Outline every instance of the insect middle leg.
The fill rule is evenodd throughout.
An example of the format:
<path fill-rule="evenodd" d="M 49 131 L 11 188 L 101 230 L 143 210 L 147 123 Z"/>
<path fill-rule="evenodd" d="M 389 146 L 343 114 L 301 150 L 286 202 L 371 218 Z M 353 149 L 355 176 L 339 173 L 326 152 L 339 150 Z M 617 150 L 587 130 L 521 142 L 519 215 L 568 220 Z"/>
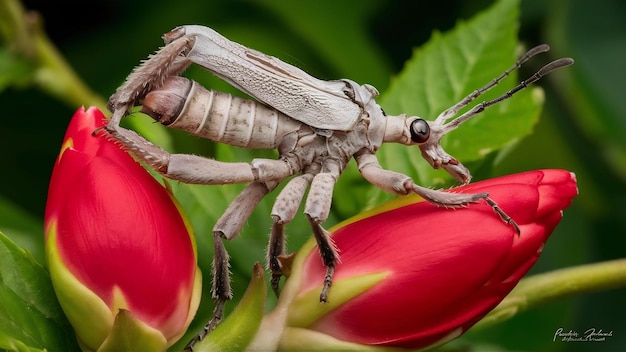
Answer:
<path fill-rule="evenodd" d="M 292 220 L 296 214 L 305 192 L 314 177 L 312 174 L 306 173 L 291 179 L 285 186 L 276 199 L 271 212 L 273 223 L 267 254 L 267 267 L 270 271 L 272 275 L 271 282 L 272 289 L 277 296 L 279 295 L 279 282 L 281 277 L 285 273 L 278 257 L 286 255 L 284 225 Z"/>
<path fill-rule="evenodd" d="M 315 175 L 306 173 L 291 180 L 279 194 L 272 210 L 272 216 L 274 220 L 268 251 L 268 267 L 272 274 L 271 284 L 274 291 L 278 296 L 279 288 L 279 281 L 284 272 L 278 257 L 285 254 L 285 244 L 284 224 L 290 222 L 294 217 L 308 185 L 311 184 L 309 194 L 306 201 L 304 212 L 311 225 L 323 263 L 327 270 L 324 280 L 324 285 L 320 297 L 321 302 L 327 302 L 328 291 L 331 285 L 336 264 L 339 260 L 339 254 L 329 234 L 321 225 L 328 217 L 330 210 L 334 185 L 340 172 L 323 172 Z"/>
<path fill-rule="evenodd" d="M 328 298 L 328 292 L 332 283 L 335 267 L 339 260 L 339 253 L 329 233 L 321 225 L 328 217 L 330 210 L 332 199 L 333 189 L 340 172 L 323 172 L 316 175 L 313 180 L 311 186 L 306 202 L 304 212 L 311 225 L 314 236 L 317 242 L 322 261 L 326 269 L 323 286 L 320 296 L 320 302 L 327 302 Z"/>

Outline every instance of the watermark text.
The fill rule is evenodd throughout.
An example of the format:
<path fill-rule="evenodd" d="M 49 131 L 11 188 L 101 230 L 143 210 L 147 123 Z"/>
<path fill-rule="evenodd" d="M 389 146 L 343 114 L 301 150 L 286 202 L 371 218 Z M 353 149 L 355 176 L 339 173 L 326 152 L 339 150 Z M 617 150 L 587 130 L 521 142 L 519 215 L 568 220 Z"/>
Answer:
<path fill-rule="evenodd" d="M 598 328 L 593 327 L 581 332 L 577 331 L 571 329 L 567 330 L 561 327 L 559 327 L 555 332 L 553 336 L 553 342 L 559 341 L 562 342 L 603 342 L 613 337 L 613 330 L 605 330 Z"/>

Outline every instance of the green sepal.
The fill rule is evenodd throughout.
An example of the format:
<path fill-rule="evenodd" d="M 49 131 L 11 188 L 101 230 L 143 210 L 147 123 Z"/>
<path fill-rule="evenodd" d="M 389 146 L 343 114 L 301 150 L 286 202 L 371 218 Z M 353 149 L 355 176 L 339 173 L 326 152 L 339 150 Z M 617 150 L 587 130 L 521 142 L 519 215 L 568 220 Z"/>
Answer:
<path fill-rule="evenodd" d="M 64 312 L 74 329 L 82 349 L 92 350 L 96 349 L 108 335 L 114 320 L 111 311 L 104 301 L 77 279 L 63 263 L 57 241 L 56 225 L 53 221 L 49 229 L 45 247 L 48 266 L 55 293 Z"/>
<path fill-rule="evenodd" d="M 0 231 L 0 351 L 41 351 L 74 350 L 78 348 L 72 329 L 57 301 L 47 272 L 28 252 L 20 248 Z"/>
<path fill-rule="evenodd" d="M 267 292 L 263 268 L 258 262 L 254 264 L 251 280 L 245 293 L 241 300 L 237 306 L 228 317 L 201 341 L 194 346 L 194 352 L 211 351 L 240 351 L 245 350 L 254 337 L 261 323 L 263 317 Z"/>
<path fill-rule="evenodd" d="M 120 309 L 116 316 L 110 333 L 97 351 L 102 352 L 129 351 L 143 351 L 147 352 L 154 351 L 156 352 L 165 350 L 167 346 L 167 341 L 162 333 L 146 324 L 133 316 L 131 312 L 125 309 Z"/>
<path fill-rule="evenodd" d="M 334 281 L 328 297 L 328 303 L 323 304 L 319 302 L 319 294 L 322 289 L 322 285 L 314 288 L 297 296 L 292 303 L 287 316 L 287 326 L 294 327 L 307 327 L 313 324 L 317 320 L 347 302 L 365 292 L 383 280 L 388 276 L 388 272 L 377 272 L 347 278 Z"/>
<path fill-rule="evenodd" d="M 287 351 L 291 352 L 302 351 L 310 352 L 319 351 L 342 351 L 365 352 L 391 352 L 410 351 L 406 349 L 390 347 L 367 345 L 354 343 L 350 342 L 342 341 L 331 336 L 312 330 L 302 328 L 286 327 L 284 331 L 278 347 L 276 351 Z"/>

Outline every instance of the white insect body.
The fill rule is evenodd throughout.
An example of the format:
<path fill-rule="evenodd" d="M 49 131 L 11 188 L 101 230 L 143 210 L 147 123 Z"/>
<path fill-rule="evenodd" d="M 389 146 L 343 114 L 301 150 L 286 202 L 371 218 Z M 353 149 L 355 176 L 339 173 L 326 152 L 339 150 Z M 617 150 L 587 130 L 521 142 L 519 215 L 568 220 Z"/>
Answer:
<path fill-rule="evenodd" d="M 195 135 L 215 141 L 245 148 L 277 149 L 282 160 L 287 162 L 293 175 L 300 172 L 306 167 L 322 170 L 322 163 L 335 163 L 342 171 L 353 156 L 376 152 L 382 143 L 392 141 L 407 144 L 414 144 L 409 133 L 409 127 L 416 117 L 408 118 L 404 116 L 386 116 L 375 102 L 376 91 L 369 87 L 369 96 L 368 103 L 363 110 L 368 112 L 349 131 L 320 129 L 296 120 L 275 109 L 253 101 L 206 89 L 196 82 L 180 77 L 168 77 L 161 87 L 148 93 L 143 101 L 142 111 L 168 127 L 185 130 Z"/>
<path fill-rule="evenodd" d="M 276 293 L 282 272 L 280 257 L 286 255 L 284 225 L 293 219 L 308 187 L 311 187 L 305 203 L 304 212 L 311 225 L 323 262 L 327 269 L 320 300 L 325 303 L 339 256 L 327 232 L 321 225 L 328 217 L 335 183 L 351 159 L 355 159 L 360 172 L 370 183 L 395 194 L 416 193 L 435 204 L 450 207 L 459 207 L 484 199 L 502 219 L 519 233 L 519 227 L 485 194 L 461 194 L 428 189 L 415 184 L 409 176 L 381 168 L 375 153 L 384 142 L 392 142 L 419 146 L 422 156 L 435 168 L 442 167 L 461 182 L 466 183 L 471 180 L 470 171 L 443 150 L 439 144 L 440 138 L 487 107 L 507 98 L 554 69 L 572 64 L 573 60 L 566 58 L 549 63 L 528 79 L 498 98 L 478 104 L 464 114 L 454 118 L 460 110 L 497 83 L 531 57 L 550 48 L 545 44 L 532 49 L 504 73 L 441 114 L 432 122 L 413 116 L 386 116 L 376 102 L 377 90 L 368 84 L 360 85 L 348 79 L 329 81 L 320 80 L 278 59 L 230 41 L 211 29 L 203 26 L 181 26 L 164 35 L 166 46 L 135 69 L 108 102 L 113 115 L 107 128 L 113 138 L 122 143 L 129 151 L 167 177 L 187 183 L 208 184 L 250 183 L 229 206 L 213 228 L 215 252 L 213 290 L 216 306 L 213 317 L 202 332 L 190 343 L 189 349 L 221 320 L 224 303 L 232 297 L 228 267 L 228 257 L 222 240 L 236 237 L 246 220 L 262 198 L 286 178 L 293 176 L 277 197 L 271 213 L 273 223 L 268 250 L 268 266 L 272 274 L 272 285 Z M 167 126 L 181 129 L 208 139 L 246 148 L 276 148 L 279 154 L 278 160 L 255 159 L 250 163 L 226 163 L 194 155 L 171 154 L 147 141 L 134 132 L 120 127 L 119 123 L 132 107 L 143 103 L 142 111 Z M 197 83 L 177 76 L 192 63 L 199 65 L 260 101 L 260 103 L 205 89 Z"/>

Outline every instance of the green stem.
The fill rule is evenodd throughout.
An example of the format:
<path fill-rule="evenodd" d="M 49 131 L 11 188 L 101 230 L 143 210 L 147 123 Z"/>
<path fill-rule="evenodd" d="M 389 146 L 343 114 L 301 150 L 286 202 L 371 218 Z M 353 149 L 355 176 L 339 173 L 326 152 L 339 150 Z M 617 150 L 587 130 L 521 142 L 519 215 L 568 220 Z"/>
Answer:
<path fill-rule="evenodd" d="M 76 73 L 49 39 L 42 28 L 40 19 L 36 13 L 25 11 L 18 0 L 0 0 L 0 39 L 4 39 L 11 54 L 17 59 L 27 63 L 33 69 L 29 81 L 46 93 L 62 101 L 74 109 L 83 106 L 95 106 L 107 114 L 107 101 L 98 94 L 92 91 Z M 159 141 L 159 145 L 167 149 L 171 147 L 171 140 L 165 131 L 149 119 L 132 119 L 127 125 L 151 141 Z"/>
<path fill-rule="evenodd" d="M 42 28 L 39 17 L 35 14 L 26 12 L 17 0 L 0 0 L 0 30 L 6 39 L 8 48 L 20 59 L 30 62 L 34 66 L 33 81 L 40 89 L 64 102 L 72 107 L 87 106 L 95 106 L 106 112 L 106 101 L 99 95 L 91 90 L 80 78 L 70 66 L 45 34 Z"/>
<path fill-rule="evenodd" d="M 27 23 L 30 21 L 25 14 L 21 5 L 18 1 L 12 0 L 0 0 L 0 33 L 9 40 L 7 40 L 8 47 L 11 51 L 20 53 L 25 57 L 31 59 L 34 57 L 34 48 L 31 41 L 29 39 L 29 32 Z"/>
<path fill-rule="evenodd" d="M 578 266 L 535 275 L 522 280 L 512 292 L 493 310 L 471 329 L 478 330 L 507 320 L 522 311 L 559 298 L 583 293 L 600 291 L 613 288 L 626 286 L 626 258 L 598 263 Z"/>
<path fill-rule="evenodd" d="M 87 106 L 95 106 L 103 111 L 107 111 L 106 106 L 106 101 L 98 94 L 92 91 L 82 80 L 65 60 L 48 38 L 43 31 L 38 30 L 35 35 L 36 45 L 36 51 L 39 62 L 39 66 L 35 74 L 35 83 L 44 91 L 66 103 L 72 107 Z"/>

